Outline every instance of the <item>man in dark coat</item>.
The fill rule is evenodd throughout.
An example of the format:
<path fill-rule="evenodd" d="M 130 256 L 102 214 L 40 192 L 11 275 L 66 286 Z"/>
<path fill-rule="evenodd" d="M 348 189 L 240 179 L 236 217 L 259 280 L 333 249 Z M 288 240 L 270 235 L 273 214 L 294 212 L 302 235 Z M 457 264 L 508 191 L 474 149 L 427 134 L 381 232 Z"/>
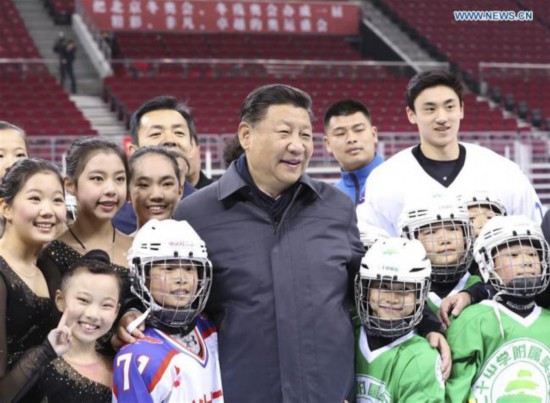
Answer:
<path fill-rule="evenodd" d="M 180 202 L 174 215 L 176 219 L 187 219 L 206 243 L 214 269 L 214 281 L 207 311 L 215 322 L 219 332 L 220 361 L 225 401 L 232 402 L 340 402 L 353 399 L 354 371 L 354 344 L 350 308 L 352 293 L 351 285 L 364 251 L 358 233 L 353 203 L 347 196 L 332 186 L 315 180 L 304 173 L 313 151 L 310 97 L 302 91 L 285 85 L 269 85 L 255 90 L 247 97 L 242 108 L 238 135 L 245 154 L 232 163 L 221 179 Z"/>

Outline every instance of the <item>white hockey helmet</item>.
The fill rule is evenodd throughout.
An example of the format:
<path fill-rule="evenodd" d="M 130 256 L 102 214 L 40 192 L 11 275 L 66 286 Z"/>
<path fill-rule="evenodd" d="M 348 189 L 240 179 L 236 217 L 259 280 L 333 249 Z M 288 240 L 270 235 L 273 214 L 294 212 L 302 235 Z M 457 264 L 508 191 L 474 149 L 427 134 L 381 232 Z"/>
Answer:
<path fill-rule="evenodd" d="M 458 201 L 463 204 L 468 208 L 478 206 L 487 207 L 491 209 L 497 215 L 506 215 L 506 207 L 502 203 L 496 196 L 485 190 L 475 190 L 475 191 L 463 193 L 457 197 Z"/>
<path fill-rule="evenodd" d="M 365 252 L 369 250 L 372 245 L 379 240 L 386 239 L 390 237 L 388 233 L 384 230 L 378 227 L 360 222 L 359 221 L 358 226 L 361 240 L 365 249 Z"/>
<path fill-rule="evenodd" d="M 360 319 L 369 334 L 390 338 L 397 338 L 413 329 L 421 321 L 423 308 L 430 286 L 431 264 L 420 241 L 394 237 L 376 241 L 362 259 L 360 270 L 355 279 L 355 300 Z M 389 317 L 380 311 L 384 305 L 395 305 L 403 312 L 399 313 L 394 307 L 395 317 Z M 414 291 L 414 299 L 406 300 L 405 295 Z M 373 290 L 377 290 L 378 294 L 373 294 Z"/>
<path fill-rule="evenodd" d="M 406 204 L 398 220 L 398 225 L 402 236 L 411 239 L 418 239 L 422 231 L 436 231 L 445 224 L 453 225 L 454 228 L 461 228 L 464 244 L 461 251 L 449 254 L 443 247 L 441 252 L 436 251 L 439 247 L 437 243 L 451 242 L 457 239 L 434 239 L 431 246 L 424 245 L 429 259 L 432 263 L 432 281 L 436 283 L 449 283 L 456 282 L 469 268 L 472 262 L 473 233 L 466 207 L 457 201 L 455 197 L 450 197 L 445 195 L 437 194 L 427 198 L 418 198 Z"/>
<path fill-rule="evenodd" d="M 132 277 L 132 291 L 150 311 L 148 320 L 172 328 L 184 328 L 191 324 L 204 308 L 209 296 L 212 280 L 212 266 L 207 254 L 205 243 L 186 221 L 177 221 L 170 219 L 163 220 L 151 219 L 137 233 L 128 254 L 128 260 Z M 168 306 L 163 302 L 169 295 L 163 295 L 163 301 L 153 297 L 151 290 L 151 267 L 161 265 L 173 269 L 174 267 L 187 268 L 191 265 L 196 269 L 198 283 L 194 289 L 194 295 L 190 296 L 190 303 L 185 306 Z M 185 282 L 180 270 L 181 279 L 178 281 Z"/>
<path fill-rule="evenodd" d="M 497 292 L 513 296 L 529 298 L 541 293 L 547 288 L 550 280 L 549 273 L 549 247 L 539 226 L 524 216 L 497 216 L 490 220 L 483 228 L 474 245 L 474 256 L 479 267 L 480 272 L 485 282 L 490 283 Z M 540 274 L 534 274 L 535 270 L 533 268 L 540 265 Z M 535 260 L 531 254 L 537 253 Z M 508 270 L 508 273 L 503 273 L 503 270 Z M 499 257 L 499 263 L 495 263 Z M 504 277 L 503 274 L 510 274 Z"/>
<path fill-rule="evenodd" d="M 506 215 L 507 213 L 505 207 L 498 198 L 487 191 L 483 190 L 479 190 L 468 192 L 458 195 L 457 200 L 465 205 L 468 211 L 472 225 L 472 228 L 476 237 L 478 236 L 482 228 L 492 217 Z M 482 208 L 486 208 L 490 210 L 483 213 Z"/>

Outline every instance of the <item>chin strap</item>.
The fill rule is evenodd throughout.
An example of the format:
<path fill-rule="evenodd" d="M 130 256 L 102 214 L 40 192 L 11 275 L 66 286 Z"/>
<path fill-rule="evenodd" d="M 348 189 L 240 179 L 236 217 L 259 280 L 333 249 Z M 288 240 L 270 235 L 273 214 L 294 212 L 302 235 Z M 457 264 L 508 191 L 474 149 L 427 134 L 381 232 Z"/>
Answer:
<path fill-rule="evenodd" d="M 126 331 L 130 334 L 132 334 L 135 329 L 145 321 L 151 311 L 151 308 L 148 308 L 145 312 L 135 319 L 126 327 Z"/>

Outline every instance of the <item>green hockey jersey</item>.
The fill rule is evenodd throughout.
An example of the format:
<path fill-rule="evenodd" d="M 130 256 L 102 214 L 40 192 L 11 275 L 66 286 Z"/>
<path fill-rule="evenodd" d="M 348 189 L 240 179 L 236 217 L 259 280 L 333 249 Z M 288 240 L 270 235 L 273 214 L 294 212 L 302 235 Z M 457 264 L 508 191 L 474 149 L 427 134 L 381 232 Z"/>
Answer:
<path fill-rule="evenodd" d="M 360 326 L 356 331 L 356 382 L 357 402 L 416 402 L 444 402 L 445 391 L 443 377 L 441 371 L 441 361 L 437 350 L 431 348 L 427 340 L 419 336 L 413 331 L 397 339 L 384 347 L 371 351 L 368 345 L 364 328 Z"/>
<path fill-rule="evenodd" d="M 447 331 L 447 338 L 452 350 L 453 364 L 451 376 L 446 385 L 446 397 L 448 402 L 493 402 L 497 403 L 516 402 L 528 403 L 533 402 L 550 402 L 550 312 L 537 306 L 530 315 L 524 318 L 498 303 L 487 300 L 467 308 L 456 318 Z M 495 308 L 498 310 L 502 327 L 503 337 Z"/>
<path fill-rule="evenodd" d="M 466 289 L 473 285 L 482 281 L 480 277 L 475 275 L 471 275 L 470 273 L 466 272 L 459 281 L 453 289 L 447 296 L 453 295 Z M 441 306 L 442 300 L 435 292 L 430 291 L 426 300 L 426 303 L 432 311 L 436 314 Z"/>

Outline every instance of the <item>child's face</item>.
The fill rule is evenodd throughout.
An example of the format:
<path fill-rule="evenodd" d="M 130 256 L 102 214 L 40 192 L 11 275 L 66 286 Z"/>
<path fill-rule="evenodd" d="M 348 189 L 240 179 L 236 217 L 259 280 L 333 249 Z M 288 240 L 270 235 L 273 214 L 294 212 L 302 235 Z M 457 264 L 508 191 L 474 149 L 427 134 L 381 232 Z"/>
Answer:
<path fill-rule="evenodd" d="M 530 245 L 524 244 L 514 244 L 516 245 L 505 246 L 499 249 L 494 259 L 495 271 L 506 285 L 509 285 L 514 278 L 530 276 L 536 276 L 540 275 L 542 270 L 539 255 L 536 248 Z"/>
<path fill-rule="evenodd" d="M 133 173 L 130 185 L 130 198 L 138 219 L 139 226 L 141 226 L 151 219 L 155 218 L 161 220 L 171 218 L 174 210 L 181 197 L 182 192 L 178 182 L 177 177 L 172 164 L 166 157 L 156 154 L 149 154 L 142 157 L 137 160 L 133 167 Z"/>
<path fill-rule="evenodd" d="M 28 154 L 25 141 L 21 134 L 18 131 L 10 129 L 6 129 L 4 130 L 0 130 L 0 180 L 4 177 L 7 169 L 13 165 L 18 159 L 28 158 Z"/>
<path fill-rule="evenodd" d="M 77 185 L 76 194 L 78 210 L 77 217 L 82 214 L 87 215 L 92 215 L 101 220 L 108 219 L 112 219 L 116 213 L 122 206 L 126 202 L 127 192 L 126 171 L 123 163 L 119 156 L 112 152 L 98 152 L 89 159 L 84 169 L 78 178 Z"/>
<path fill-rule="evenodd" d="M 492 209 L 487 206 L 476 205 L 468 207 L 468 213 L 473 227 L 474 235 L 477 239 L 481 230 L 486 223 L 492 218 L 497 215 Z"/>
<path fill-rule="evenodd" d="M 52 241 L 56 236 L 60 227 L 64 224 L 66 213 L 65 201 L 63 195 L 63 190 L 62 185 L 58 177 L 54 174 L 50 172 L 40 172 L 30 177 L 14 198 L 11 206 L 7 206 L 4 215 L 11 224 L 13 228 L 17 230 L 21 237 L 30 243 L 46 243 Z"/>
<path fill-rule="evenodd" d="M 369 287 L 369 304 L 372 311 L 372 315 L 380 319 L 389 320 L 401 319 L 410 315 L 414 312 L 416 301 L 415 290 L 417 286 L 413 283 L 409 283 L 385 281 L 372 281 Z"/>
<path fill-rule="evenodd" d="M 154 299 L 159 305 L 174 308 L 183 308 L 189 305 L 195 298 L 198 287 L 198 275 L 196 267 L 190 262 L 169 261 L 165 263 L 153 265 L 150 272 L 150 287 L 151 293 Z"/>
<path fill-rule="evenodd" d="M 69 317 L 66 324 L 75 323 L 72 332 L 73 337 L 83 343 L 93 343 L 108 332 L 111 328 L 117 316 L 119 307 L 119 287 L 116 279 L 113 275 L 95 274 L 79 269 L 68 281 L 63 292 L 57 294 L 56 301 L 58 308 L 62 311 L 69 310 Z"/>
<path fill-rule="evenodd" d="M 465 244 L 464 233 L 461 225 L 450 222 L 443 222 L 430 225 L 429 227 L 424 227 L 419 230 L 418 240 L 422 243 L 427 252 L 427 256 L 433 265 L 442 266 L 457 264 L 463 257 L 465 253 Z"/>

